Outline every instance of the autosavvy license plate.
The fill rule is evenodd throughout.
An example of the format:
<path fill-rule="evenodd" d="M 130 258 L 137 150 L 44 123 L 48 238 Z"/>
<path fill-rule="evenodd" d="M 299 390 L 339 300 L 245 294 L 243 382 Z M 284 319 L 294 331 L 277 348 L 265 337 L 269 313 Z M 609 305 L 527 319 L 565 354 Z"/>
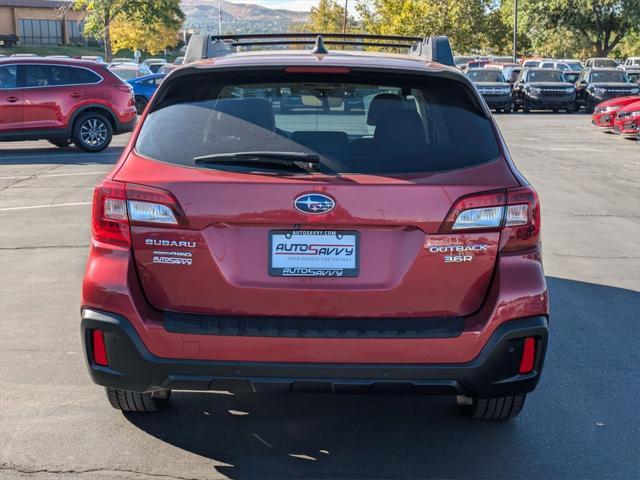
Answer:
<path fill-rule="evenodd" d="M 359 271 L 358 232 L 352 231 L 310 230 L 278 230 L 269 232 L 269 275 L 274 276 L 309 277 L 356 277 Z"/>

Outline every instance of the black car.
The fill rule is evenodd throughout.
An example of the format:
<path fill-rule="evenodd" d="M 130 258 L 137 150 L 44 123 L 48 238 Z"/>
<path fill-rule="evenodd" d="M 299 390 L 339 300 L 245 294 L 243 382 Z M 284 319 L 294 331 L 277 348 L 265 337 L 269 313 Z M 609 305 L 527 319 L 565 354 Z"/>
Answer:
<path fill-rule="evenodd" d="M 482 68 L 484 69 L 471 69 L 466 74 L 469 79 L 473 82 L 489 107 L 498 111 L 512 112 L 512 106 L 511 85 L 505 79 L 501 71 L 496 69 Z"/>
<path fill-rule="evenodd" d="M 565 110 L 570 113 L 576 110 L 575 100 L 576 94 L 574 85 L 568 81 L 560 70 L 535 68 L 526 68 L 521 73 L 513 88 L 514 111 L 520 108 L 526 113 L 533 109 L 544 110 L 552 110 L 556 112 L 561 109 Z"/>
<path fill-rule="evenodd" d="M 577 107 L 584 106 L 586 112 L 592 113 L 596 105 L 601 102 L 611 98 L 632 95 L 637 95 L 640 91 L 638 84 L 632 82 L 627 73 L 621 69 L 601 68 L 591 68 L 583 71 L 576 85 L 576 101 Z"/>

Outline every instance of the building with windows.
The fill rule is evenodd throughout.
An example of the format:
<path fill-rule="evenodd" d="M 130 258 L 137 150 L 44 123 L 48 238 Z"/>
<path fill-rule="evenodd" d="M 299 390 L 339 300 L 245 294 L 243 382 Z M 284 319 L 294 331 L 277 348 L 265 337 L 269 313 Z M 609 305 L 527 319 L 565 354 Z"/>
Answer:
<path fill-rule="evenodd" d="M 16 35 L 19 43 L 25 45 L 65 45 L 86 44 L 85 39 L 82 34 L 85 12 L 73 10 L 71 1 L 47 0 L 0 0 L 0 38 L 6 38 Z"/>

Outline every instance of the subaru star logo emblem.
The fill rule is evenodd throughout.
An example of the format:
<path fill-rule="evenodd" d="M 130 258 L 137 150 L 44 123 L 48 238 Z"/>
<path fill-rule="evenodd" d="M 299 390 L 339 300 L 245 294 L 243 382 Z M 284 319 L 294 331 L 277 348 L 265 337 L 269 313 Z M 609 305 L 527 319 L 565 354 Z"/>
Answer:
<path fill-rule="evenodd" d="M 320 214 L 329 212 L 335 208 L 335 201 L 328 196 L 321 194 L 305 194 L 297 197 L 294 202 L 294 205 L 297 210 L 303 213 L 312 214 Z"/>

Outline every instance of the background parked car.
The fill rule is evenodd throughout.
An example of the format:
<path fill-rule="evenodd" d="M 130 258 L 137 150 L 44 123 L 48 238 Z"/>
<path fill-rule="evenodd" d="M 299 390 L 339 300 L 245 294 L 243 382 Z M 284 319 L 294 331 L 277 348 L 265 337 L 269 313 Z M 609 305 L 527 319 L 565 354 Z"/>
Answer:
<path fill-rule="evenodd" d="M 504 111 L 508 113 L 512 111 L 512 94 L 511 86 L 504 78 L 501 71 L 495 69 L 485 68 L 483 69 L 471 69 L 466 74 L 469 79 L 475 84 L 479 92 L 483 97 L 488 106 L 498 112 Z"/>
<path fill-rule="evenodd" d="M 142 63 L 148 66 L 154 63 L 159 63 L 164 64 L 162 63 L 167 63 L 166 59 L 162 58 L 148 58 L 150 59 L 145 59 Z"/>
<path fill-rule="evenodd" d="M 80 149 L 91 152 L 100 151 L 108 146 L 114 133 L 123 133 L 133 129 L 136 117 L 132 88 L 99 64 L 70 59 L 34 58 L 9 58 L 0 61 L 0 109 L 3 113 L 3 120 L 0 124 L 0 140 L 8 141 L 45 139 L 60 147 L 66 147 L 72 142 Z"/>
<path fill-rule="evenodd" d="M 91 61 L 102 64 L 105 64 L 105 62 L 102 56 L 80 56 L 80 59 L 84 60 Z"/>
<path fill-rule="evenodd" d="M 110 67 L 113 66 L 120 64 L 129 63 L 136 63 L 134 59 L 126 57 L 116 57 L 111 60 L 109 64 Z"/>
<path fill-rule="evenodd" d="M 582 72 L 576 85 L 576 103 L 577 107 L 584 106 L 586 112 L 592 113 L 596 105 L 607 99 L 617 97 L 632 95 L 637 95 L 640 91 L 640 87 L 636 84 L 631 82 L 628 76 L 623 70 L 608 68 L 587 68 Z"/>
<path fill-rule="evenodd" d="M 585 68 L 618 68 L 618 63 L 614 59 L 606 58 L 589 58 L 585 63 Z"/>
<path fill-rule="evenodd" d="M 630 103 L 619 109 L 617 112 L 613 122 L 613 132 L 619 134 L 626 136 L 636 136 L 640 130 L 640 101 L 636 102 Z"/>
<path fill-rule="evenodd" d="M 524 60 L 522 64 L 523 68 L 536 68 L 539 66 L 540 62 L 539 60 Z"/>
<path fill-rule="evenodd" d="M 115 74 L 122 79 L 126 81 L 135 78 L 153 74 L 147 65 L 142 64 L 130 63 L 120 63 L 115 65 L 110 66 L 109 69 Z"/>
<path fill-rule="evenodd" d="M 128 80 L 128 83 L 132 85 L 137 113 L 140 115 L 144 110 L 147 104 L 160 84 L 165 75 L 159 74 L 155 74 Z"/>
<path fill-rule="evenodd" d="M 569 66 L 571 71 L 576 72 L 580 72 L 584 69 L 584 65 L 583 64 L 580 60 L 572 59 L 560 59 L 557 61 L 565 64 Z"/>
<path fill-rule="evenodd" d="M 532 109 L 550 109 L 556 112 L 560 109 L 564 109 L 568 113 L 575 111 L 575 89 L 574 85 L 568 82 L 561 71 L 551 69 L 527 68 L 522 71 L 518 80 L 513 87 L 514 110 L 522 108 L 524 112 L 528 112 Z"/>
<path fill-rule="evenodd" d="M 515 83 L 523 67 L 519 64 L 513 63 L 492 63 L 485 65 L 485 68 L 494 69 L 501 71 L 503 76 L 508 83 L 511 84 Z"/>
<path fill-rule="evenodd" d="M 617 110 L 629 104 L 640 101 L 640 96 L 636 95 L 637 96 L 632 96 L 618 97 L 604 101 L 596 106 L 592 115 L 592 123 L 594 126 L 608 128 L 613 127 L 613 123 Z"/>
<path fill-rule="evenodd" d="M 143 61 L 143 64 L 147 66 L 151 71 L 153 73 L 157 73 L 160 68 L 164 65 L 168 63 L 165 59 L 159 58 L 150 58 L 152 59 L 147 59 Z"/>

